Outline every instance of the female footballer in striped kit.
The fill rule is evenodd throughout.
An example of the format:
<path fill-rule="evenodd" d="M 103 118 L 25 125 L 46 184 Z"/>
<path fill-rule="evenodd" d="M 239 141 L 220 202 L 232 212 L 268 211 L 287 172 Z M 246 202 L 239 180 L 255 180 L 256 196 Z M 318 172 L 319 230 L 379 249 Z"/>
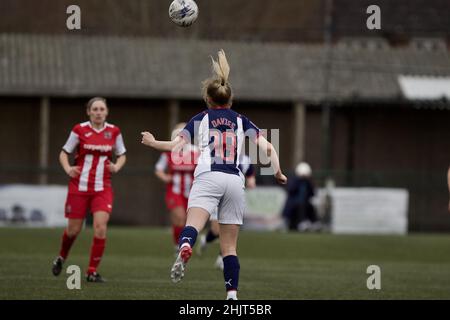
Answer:
<path fill-rule="evenodd" d="M 280 168 L 278 156 L 274 148 L 259 132 L 259 128 L 246 117 L 231 110 L 232 100 L 232 90 L 228 80 L 230 68 L 225 55 L 222 49 L 218 54 L 218 61 L 212 60 L 215 75 L 203 82 L 203 96 L 208 108 L 191 119 L 179 136 L 171 141 L 157 141 L 150 132 L 142 132 L 142 143 L 158 150 L 165 151 L 178 150 L 191 141 L 195 136 L 195 144 L 200 148 L 200 155 L 194 175 L 195 179 L 189 196 L 187 221 L 179 239 L 180 251 L 171 269 L 171 278 L 173 282 L 178 282 L 183 278 L 186 265 L 192 254 L 192 250 L 198 234 L 203 228 L 213 212 L 218 208 L 218 219 L 220 227 L 220 248 L 223 255 L 225 288 L 227 292 L 227 300 L 233 300 L 237 299 L 240 264 L 237 255 L 237 242 L 240 225 L 242 225 L 245 206 L 244 187 L 244 178 L 239 168 L 240 154 L 246 135 L 263 150 L 270 159 L 276 180 L 284 185 L 287 181 Z"/>
<path fill-rule="evenodd" d="M 103 278 L 97 273 L 97 268 L 102 258 L 105 246 L 107 226 L 113 203 L 113 190 L 111 184 L 111 174 L 116 173 L 122 168 L 126 160 L 124 142 L 119 128 L 105 121 L 108 114 L 108 109 L 105 98 L 94 97 L 87 104 L 87 113 L 89 121 L 75 125 L 72 130 L 69 137 L 60 154 L 59 159 L 62 167 L 70 179 L 65 207 L 65 215 L 68 220 L 68 225 L 63 234 L 59 255 L 53 262 L 52 271 L 55 276 L 60 275 L 64 262 L 67 258 L 70 249 L 81 229 L 88 210 L 93 214 L 94 237 L 91 249 L 89 265 L 87 272 L 87 282 L 104 282 Z M 69 162 L 69 154 L 75 151 L 75 164 L 73 167 Z M 117 157 L 116 163 L 112 162 L 113 151 Z"/>

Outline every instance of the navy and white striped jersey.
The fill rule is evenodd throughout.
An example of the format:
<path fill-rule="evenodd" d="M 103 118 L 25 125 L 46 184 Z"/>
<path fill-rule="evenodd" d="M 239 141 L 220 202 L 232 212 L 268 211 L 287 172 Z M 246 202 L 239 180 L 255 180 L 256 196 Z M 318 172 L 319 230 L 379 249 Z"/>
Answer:
<path fill-rule="evenodd" d="M 239 167 L 242 147 L 246 136 L 255 141 L 259 135 L 260 129 L 246 117 L 226 108 L 219 109 L 208 109 L 198 114 L 191 119 L 183 130 L 180 135 L 189 141 L 200 147 L 200 155 L 194 175 L 195 177 L 204 172 L 216 171 L 243 176 Z"/>

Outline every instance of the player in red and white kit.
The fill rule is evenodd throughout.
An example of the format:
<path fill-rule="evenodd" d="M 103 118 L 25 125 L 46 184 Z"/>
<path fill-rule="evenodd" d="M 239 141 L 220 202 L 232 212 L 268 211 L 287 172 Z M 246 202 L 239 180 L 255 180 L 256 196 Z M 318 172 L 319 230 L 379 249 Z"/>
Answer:
<path fill-rule="evenodd" d="M 59 255 L 53 262 L 52 272 L 56 276 L 60 274 L 64 262 L 67 258 L 70 249 L 81 229 L 88 210 L 93 214 L 94 237 L 91 249 L 89 265 L 87 272 L 87 282 L 103 282 L 104 280 L 97 272 L 97 268 L 102 258 L 105 246 L 107 225 L 113 206 L 113 190 L 111 184 L 111 173 L 116 173 L 122 168 L 126 161 L 124 142 L 119 128 L 106 122 L 106 118 L 109 113 L 105 98 L 95 97 L 90 100 L 87 105 L 87 113 L 89 121 L 75 125 L 72 130 L 68 139 L 62 149 L 59 158 L 62 167 L 70 178 L 67 198 L 65 206 L 65 216 L 68 220 L 68 226 L 64 231 Z M 73 167 L 69 162 L 69 154 L 75 152 L 75 164 Z M 115 164 L 113 161 L 113 153 L 117 158 Z"/>
<path fill-rule="evenodd" d="M 155 173 L 158 178 L 166 184 L 166 193 L 165 200 L 167 208 L 170 213 L 170 218 L 172 226 L 172 232 L 174 245 L 178 251 L 178 241 L 179 235 L 185 225 L 188 200 L 190 191 L 194 178 L 193 176 L 199 154 L 198 148 L 193 145 L 186 145 L 181 152 L 163 152 L 155 166 Z M 181 123 L 176 125 L 172 133 L 172 137 L 176 137 L 184 127 L 186 123 Z"/>

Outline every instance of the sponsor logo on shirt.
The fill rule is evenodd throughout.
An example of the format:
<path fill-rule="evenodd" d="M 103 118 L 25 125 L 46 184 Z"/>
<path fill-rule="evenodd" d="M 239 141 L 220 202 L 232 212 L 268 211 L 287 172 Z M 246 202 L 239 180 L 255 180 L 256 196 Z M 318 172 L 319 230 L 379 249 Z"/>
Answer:
<path fill-rule="evenodd" d="M 110 145 L 98 145 L 88 144 L 84 144 L 83 147 L 84 149 L 92 151 L 108 152 L 112 150 L 112 146 Z"/>

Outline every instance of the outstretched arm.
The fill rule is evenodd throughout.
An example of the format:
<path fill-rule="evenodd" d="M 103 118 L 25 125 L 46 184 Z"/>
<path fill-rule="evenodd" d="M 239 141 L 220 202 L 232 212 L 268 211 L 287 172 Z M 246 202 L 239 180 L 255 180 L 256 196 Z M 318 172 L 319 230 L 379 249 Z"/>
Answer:
<path fill-rule="evenodd" d="M 264 136 L 260 135 L 258 138 L 257 143 L 260 148 L 264 151 L 268 158 L 270 158 L 271 164 L 274 170 L 275 174 L 274 174 L 277 181 L 281 184 L 286 184 L 287 180 L 286 176 L 282 173 L 280 166 L 278 154 L 273 146 Z"/>
<path fill-rule="evenodd" d="M 174 139 L 171 141 L 160 141 L 156 140 L 154 136 L 150 132 L 144 131 L 146 132 L 141 132 L 142 136 L 142 140 L 141 143 L 148 146 L 161 151 L 174 151 L 181 150 L 181 149 L 187 142 L 186 140 L 179 136 L 178 136 Z"/>

